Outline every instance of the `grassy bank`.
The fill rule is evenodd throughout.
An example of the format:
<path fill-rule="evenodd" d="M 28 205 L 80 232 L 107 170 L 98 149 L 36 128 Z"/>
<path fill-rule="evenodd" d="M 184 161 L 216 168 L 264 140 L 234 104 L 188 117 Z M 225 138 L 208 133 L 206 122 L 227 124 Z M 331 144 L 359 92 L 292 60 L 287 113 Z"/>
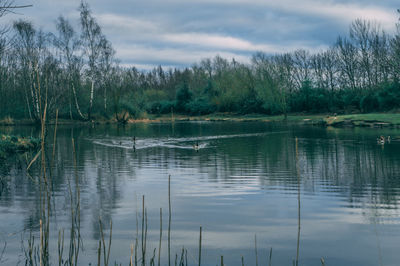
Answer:
<path fill-rule="evenodd" d="M 191 117 L 178 115 L 173 117 L 170 115 L 149 117 L 145 120 L 132 120 L 129 122 L 144 122 L 148 121 L 152 122 L 157 121 L 163 122 L 176 121 L 223 121 L 250 122 L 254 121 L 265 122 L 288 122 L 304 124 L 322 125 L 338 127 L 349 126 L 382 127 L 400 127 L 400 113 L 380 113 L 362 114 L 340 115 L 318 114 L 289 114 L 286 119 L 283 115 L 269 116 L 259 114 L 243 115 L 218 113 L 209 115 Z"/>
<path fill-rule="evenodd" d="M 6 158 L 7 156 L 8 155 L 37 149 L 39 147 L 40 141 L 39 139 L 31 138 L 24 138 L 15 136 L 5 135 L 0 135 L 0 159 L 2 158 Z"/>
<path fill-rule="evenodd" d="M 304 124 L 323 125 L 327 126 L 342 127 L 350 126 L 375 127 L 400 127 L 400 113 L 380 113 L 358 114 L 342 115 L 320 114 L 289 114 L 286 119 L 283 115 L 270 116 L 261 114 L 253 114 L 243 115 L 231 113 L 215 113 L 213 114 L 198 116 L 176 115 L 167 114 L 165 115 L 155 115 L 147 114 L 135 119 L 129 119 L 126 123 L 143 123 L 193 121 L 220 121 L 243 122 L 288 122 Z M 99 118 L 91 121 L 60 119 L 58 120 L 58 124 L 64 125 L 75 124 L 86 124 L 90 123 L 101 124 L 118 123 L 118 121 L 114 119 Z M 31 125 L 35 125 L 35 122 L 28 120 L 17 120 L 9 118 L 0 120 L 0 126 Z M 55 121 L 50 120 L 48 124 L 54 124 Z"/>

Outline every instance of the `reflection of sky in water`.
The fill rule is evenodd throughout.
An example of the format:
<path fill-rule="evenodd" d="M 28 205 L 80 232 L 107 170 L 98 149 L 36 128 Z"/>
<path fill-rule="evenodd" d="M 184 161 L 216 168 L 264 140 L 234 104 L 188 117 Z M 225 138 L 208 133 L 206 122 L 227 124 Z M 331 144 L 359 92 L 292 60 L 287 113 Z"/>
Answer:
<path fill-rule="evenodd" d="M 384 147 L 376 145 L 376 131 L 367 129 L 329 129 L 314 127 L 296 127 L 259 123 L 178 123 L 173 126 L 166 124 L 149 124 L 120 127 L 74 128 L 60 127 L 57 144 L 57 167 L 54 171 L 54 198 L 56 209 L 52 218 L 53 228 L 51 238 L 56 244 L 57 228 L 69 229 L 69 199 L 67 189 L 68 179 L 73 181 L 74 175 L 70 137 L 74 137 L 77 143 L 78 171 L 81 185 L 83 250 L 80 255 L 80 263 L 95 262 L 97 257 L 98 219 L 100 214 L 106 225 L 113 219 L 113 241 L 110 261 L 128 263 L 131 245 L 136 235 L 136 212 L 141 222 L 141 198 L 144 194 L 149 217 L 148 254 L 158 247 L 160 207 L 163 212 L 163 240 L 162 253 L 167 259 L 168 195 L 168 175 L 171 174 L 172 203 L 172 253 L 180 252 L 183 245 L 188 249 L 189 264 L 194 265 L 197 260 L 199 227 L 203 226 L 203 265 L 217 264 L 221 254 L 228 265 L 240 265 L 240 255 L 244 255 L 246 265 L 255 264 L 254 235 L 257 233 L 259 264 L 266 265 L 269 248 L 273 246 L 273 265 L 290 265 L 296 254 L 297 220 L 297 185 L 294 136 L 299 138 L 299 170 L 301 177 L 301 220 L 300 265 L 320 265 L 320 258 L 324 257 L 328 265 L 378 265 L 380 255 L 384 265 L 396 265 L 400 258 L 396 250 L 400 239 L 399 189 L 400 157 L 398 150 L 400 143 L 394 142 Z M 32 226 L 37 234 L 38 198 L 34 185 L 19 167 L 12 166 L 1 175 L 9 181 L 7 187 L 0 196 L 0 240 L 7 240 L 7 262 L 12 264 L 23 259 L 20 249 L 21 230 Z M 379 134 L 399 134 L 398 130 L 388 130 Z M 136 135 L 136 150 L 131 149 Z M 199 151 L 192 148 L 198 141 Z"/>

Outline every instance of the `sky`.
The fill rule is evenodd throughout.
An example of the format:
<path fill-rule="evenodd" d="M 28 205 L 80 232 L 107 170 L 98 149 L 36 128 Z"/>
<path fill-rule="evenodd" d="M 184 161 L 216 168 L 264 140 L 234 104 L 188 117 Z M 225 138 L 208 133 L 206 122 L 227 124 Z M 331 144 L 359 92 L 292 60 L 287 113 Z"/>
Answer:
<path fill-rule="evenodd" d="M 259 51 L 271 54 L 294 51 L 301 48 L 316 52 L 326 49 L 334 43 L 338 35 L 346 35 L 351 22 L 358 18 L 366 19 L 378 22 L 385 31 L 393 32 L 398 18 L 397 10 L 400 6 L 399 0 L 277 0 L 118 0 L 87 0 L 94 16 L 116 51 L 116 56 L 124 66 L 135 66 L 140 69 L 149 69 L 158 65 L 169 67 L 187 67 L 205 58 L 209 58 L 219 55 L 228 59 L 234 58 L 241 62 L 249 62 L 252 54 Z M 33 22 L 36 27 L 48 31 L 55 32 L 55 21 L 60 14 L 67 18 L 79 30 L 79 0 L 15 0 L 16 4 L 33 4 L 33 7 L 20 10 L 18 15 L 10 14 L 0 19 L 0 24 L 6 24 L 18 19 L 25 19 Z"/>

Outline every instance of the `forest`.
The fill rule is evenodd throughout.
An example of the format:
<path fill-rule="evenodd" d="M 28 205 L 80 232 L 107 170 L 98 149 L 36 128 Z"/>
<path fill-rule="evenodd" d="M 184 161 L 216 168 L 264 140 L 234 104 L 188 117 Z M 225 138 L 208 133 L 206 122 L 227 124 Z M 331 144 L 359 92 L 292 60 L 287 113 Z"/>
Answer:
<path fill-rule="evenodd" d="M 75 120 L 113 119 L 124 123 L 130 118 L 140 118 L 150 114 L 158 115 L 172 113 L 195 116 L 219 112 L 238 114 L 260 113 L 269 115 L 295 113 L 363 113 L 379 111 L 397 111 L 400 105 L 400 20 L 396 25 L 396 30 L 392 33 L 385 32 L 378 23 L 357 19 L 349 27 L 349 36 L 339 36 L 329 49 L 321 51 L 309 51 L 301 49 L 292 52 L 270 55 L 261 51 L 253 54 L 249 64 L 225 59 L 217 55 L 213 58 L 206 58 L 186 68 L 165 69 L 159 65 L 151 70 L 139 70 L 134 67 L 121 67 L 111 43 L 106 37 L 87 4 L 82 2 L 79 8 L 80 16 L 80 29 L 74 29 L 70 21 L 61 15 L 56 22 L 56 32 L 45 32 L 32 23 L 23 19 L 12 22 L 9 27 L 3 27 L 0 34 L 0 119 L 26 119 L 39 122 L 45 105 L 49 118 L 54 118 L 57 112 L 60 118 Z"/>

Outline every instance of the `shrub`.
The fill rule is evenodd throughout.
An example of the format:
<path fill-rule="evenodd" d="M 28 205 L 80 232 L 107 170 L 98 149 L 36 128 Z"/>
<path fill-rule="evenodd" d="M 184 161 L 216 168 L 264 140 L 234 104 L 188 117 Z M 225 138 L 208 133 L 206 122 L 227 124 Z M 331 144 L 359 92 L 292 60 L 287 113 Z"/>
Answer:
<path fill-rule="evenodd" d="M 360 103 L 360 108 L 363 113 L 375 111 L 379 109 L 379 103 L 377 95 L 375 92 L 370 92 L 361 98 Z"/>
<path fill-rule="evenodd" d="M 249 97 L 249 98 L 244 99 L 242 103 L 238 106 L 238 109 L 239 113 L 244 114 L 254 113 L 258 113 L 262 112 L 262 102 L 258 100 L 253 97 Z"/>
<path fill-rule="evenodd" d="M 274 102 L 270 101 L 272 102 L 267 102 L 262 105 L 262 111 L 267 114 L 270 115 L 274 115 L 281 114 L 282 112 L 281 107 L 278 103 Z"/>
<path fill-rule="evenodd" d="M 378 94 L 377 99 L 379 103 L 379 108 L 382 110 L 389 110 L 400 107 L 400 84 L 398 83 L 392 83 L 394 84 L 386 85 Z"/>
<path fill-rule="evenodd" d="M 154 114 L 166 114 L 171 113 L 171 110 L 175 109 L 175 103 L 174 101 L 170 101 L 165 100 L 161 101 L 158 101 L 150 103 L 148 107 L 146 109 L 149 113 Z"/>
<path fill-rule="evenodd" d="M 188 85 L 185 82 L 182 87 L 179 89 L 178 90 L 176 94 L 176 104 L 175 109 L 176 107 L 177 112 L 185 113 L 187 111 L 186 108 L 186 104 L 190 102 L 192 98 L 192 93 L 189 89 Z"/>
<path fill-rule="evenodd" d="M 209 114 L 216 111 L 216 107 L 209 102 L 208 99 L 204 98 L 200 98 L 186 104 L 185 108 L 188 113 L 192 115 L 202 115 Z"/>

